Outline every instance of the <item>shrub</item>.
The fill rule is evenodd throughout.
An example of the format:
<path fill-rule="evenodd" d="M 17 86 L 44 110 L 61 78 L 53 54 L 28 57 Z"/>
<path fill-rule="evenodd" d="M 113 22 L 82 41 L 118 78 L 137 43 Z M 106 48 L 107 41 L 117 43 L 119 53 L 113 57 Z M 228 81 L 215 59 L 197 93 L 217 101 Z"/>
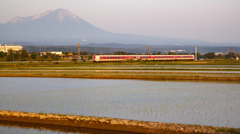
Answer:
<path fill-rule="evenodd" d="M 72 62 L 77 63 L 77 59 L 72 59 Z"/>
<path fill-rule="evenodd" d="M 132 62 L 135 61 L 131 58 L 129 58 L 124 61 L 128 62 Z"/>

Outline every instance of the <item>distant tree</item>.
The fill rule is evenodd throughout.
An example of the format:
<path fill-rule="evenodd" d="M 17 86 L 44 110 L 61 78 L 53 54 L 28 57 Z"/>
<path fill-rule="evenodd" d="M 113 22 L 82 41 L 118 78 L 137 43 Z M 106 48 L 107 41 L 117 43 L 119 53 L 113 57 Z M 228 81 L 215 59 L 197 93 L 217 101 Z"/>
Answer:
<path fill-rule="evenodd" d="M 8 55 L 6 60 L 9 61 L 13 61 L 14 59 L 14 52 L 11 48 L 9 51 L 8 49 Z"/>
<path fill-rule="evenodd" d="M 115 54 L 113 55 L 128 55 L 128 53 L 123 51 L 118 51 L 113 53 Z"/>
<path fill-rule="evenodd" d="M 80 52 L 80 55 L 88 55 L 89 53 L 85 51 L 86 52 Z"/>
<path fill-rule="evenodd" d="M 24 58 L 28 57 L 28 54 L 26 50 L 22 50 L 21 55 L 22 58 Z"/>
<path fill-rule="evenodd" d="M 226 55 L 225 55 L 220 54 L 214 57 L 219 58 L 221 59 L 226 58 Z"/>
<path fill-rule="evenodd" d="M 52 59 L 53 60 L 59 60 L 59 55 L 54 54 L 50 54 L 50 56 Z"/>
<path fill-rule="evenodd" d="M 232 58 L 236 58 L 234 54 L 235 53 L 230 52 L 229 51 L 227 55 L 226 53 L 226 58 L 228 58 L 228 59 L 232 57 Z"/>
<path fill-rule="evenodd" d="M 76 53 L 74 52 L 71 53 L 74 55 L 76 55 Z"/>
<path fill-rule="evenodd" d="M 31 58 L 34 59 L 36 59 L 37 55 L 37 53 L 33 51 L 31 54 Z"/>
<path fill-rule="evenodd" d="M 88 60 L 91 60 L 93 55 L 94 55 L 94 53 L 90 53 L 89 57 L 88 55 Z"/>
<path fill-rule="evenodd" d="M 174 52 L 168 52 L 168 55 L 176 55 L 176 53 Z"/>
<path fill-rule="evenodd" d="M 68 57 L 68 52 L 63 52 L 64 55 L 65 53 L 65 57 Z"/>
<path fill-rule="evenodd" d="M 161 54 L 160 50 L 159 52 L 154 51 L 152 54 L 153 55 L 161 55 Z"/>
<path fill-rule="evenodd" d="M 105 54 L 107 55 L 114 55 L 110 52 L 109 52 L 107 53 Z"/>
<path fill-rule="evenodd" d="M 128 55 L 138 55 L 136 53 L 130 52 L 128 53 L 126 54 Z"/>
<path fill-rule="evenodd" d="M 197 53 L 197 57 L 204 57 L 204 55 L 202 55 L 199 53 Z M 191 54 L 195 56 L 195 53 L 191 53 Z"/>
<path fill-rule="evenodd" d="M 17 60 L 19 56 L 18 52 L 13 53 L 14 55 L 14 59 Z"/>
<path fill-rule="evenodd" d="M 7 55 L 7 53 L 5 53 L 2 51 L 0 51 L 0 58 L 1 58 Z"/>
<path fill-rule="evenodd" d="M 51 57 L 51 54 L 50 53 L 46 53 L 46 55 L 43 54 L 42 56 L 45 60 L 46 59 Z"/>
<path fill-rule="evenodd" d="M 215 53 L 214 52 L 211 52 L 204 54 L 204 57 L 209 59 L 213 59 L 215 57 Z"/>
<path fill-rule="evenodd" d="M 9 54 L 7 57 L 6 61 L 13 61 L 13 54 Z"/>
<path fill-rule="evenodd" d="M 190 55 L 187 53 L 178 53 L 178 55 Z"/>

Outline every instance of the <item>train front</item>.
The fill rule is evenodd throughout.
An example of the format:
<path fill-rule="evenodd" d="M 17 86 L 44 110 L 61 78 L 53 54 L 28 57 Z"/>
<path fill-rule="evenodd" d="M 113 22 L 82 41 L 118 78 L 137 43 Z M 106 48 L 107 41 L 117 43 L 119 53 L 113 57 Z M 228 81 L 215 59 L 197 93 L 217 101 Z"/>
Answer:
<path fill-rule="evenodd" d="M 97 56 L 93 55 L 92 56 L 92 61 L 95 62 L 96 62 L 95 57 Z"/>

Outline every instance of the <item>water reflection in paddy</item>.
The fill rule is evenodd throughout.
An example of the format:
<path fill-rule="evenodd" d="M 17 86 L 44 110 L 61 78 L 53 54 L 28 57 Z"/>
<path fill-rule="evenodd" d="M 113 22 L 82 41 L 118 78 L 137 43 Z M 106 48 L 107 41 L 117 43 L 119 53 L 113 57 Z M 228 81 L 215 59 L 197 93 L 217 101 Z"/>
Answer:
<path fill-rule="evenodd" d="M 240 108 L 240 84 L 232 82 L 203 82 L 181 81 L 153 81 L 131 80 L 110 80 L 88 79 L 38 78 L 7 78 L 1 77 L 0 80 L 1 87 L 0 92 L 0 109 L 5 110 L 53 113 L 82 115 L 120 118 L 138 120 L 188 124 L 195 124 L 221 126 L 240 127 L 240 118 L 239 114 Z"/>
<path fill-rule="evenodd" d="M 132 133 L 127 132 L 111 131 L 94 129 L 82 128 L 77 127 L 61 126 L 53 125 L 35 124 L 18 122 L 0 121 L 0 134 L 68 134 L 66 133 L 75 134 L 134 134 Z M 168 133 L 171 134 L 179 134 L 177 133 Z"/>

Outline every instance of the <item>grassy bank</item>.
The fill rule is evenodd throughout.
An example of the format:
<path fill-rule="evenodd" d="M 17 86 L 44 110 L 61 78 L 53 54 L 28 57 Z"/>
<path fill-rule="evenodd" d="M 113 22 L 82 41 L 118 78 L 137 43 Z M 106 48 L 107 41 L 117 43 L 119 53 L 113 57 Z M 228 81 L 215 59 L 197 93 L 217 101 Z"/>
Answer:
<path fill-rule="evenodd" d="M 86 71 L 87 72 L 81 71 L 30 71 L 0 71 L 0 77 L 44 77 L 65 78 L 90 78 L 111 79 L 138 79 L 159 80 L 198 80 L 219 81 L 240 81 L 240 74 L 213 74 L 215 73 L 209 74 L 192 73 L 174 72 L 133 72 L 129 71 L 125 72 L 123 71 L 117 72 L 111 71 L 113 72 L 95 71 L 90 72 Z"/>
<path fill-rule="evenodd" d="M 85 116 L 73 115 L 54 114 L 44 113 L 36 113 L 24 112 L 8 111 L 0 110 L 0 120 L 20 122 L 35 123 L 42 124 L 57 125 L 66 126 L 81 127 L 97 129 L 101 129 L 118 131 L 122 131 L 140 133 L 161 133 L 178 132 L 179 134 L 188 133 L 216 133 L 220 132 L 227 133 L 240 133 L 240 130 L 235 128 L 231 128 L 208 126 L 193 125 L 181 124 L 166 123 L 156 122 L 151 122 L 132 120 L 121 119 L 102 117 Z"/>

